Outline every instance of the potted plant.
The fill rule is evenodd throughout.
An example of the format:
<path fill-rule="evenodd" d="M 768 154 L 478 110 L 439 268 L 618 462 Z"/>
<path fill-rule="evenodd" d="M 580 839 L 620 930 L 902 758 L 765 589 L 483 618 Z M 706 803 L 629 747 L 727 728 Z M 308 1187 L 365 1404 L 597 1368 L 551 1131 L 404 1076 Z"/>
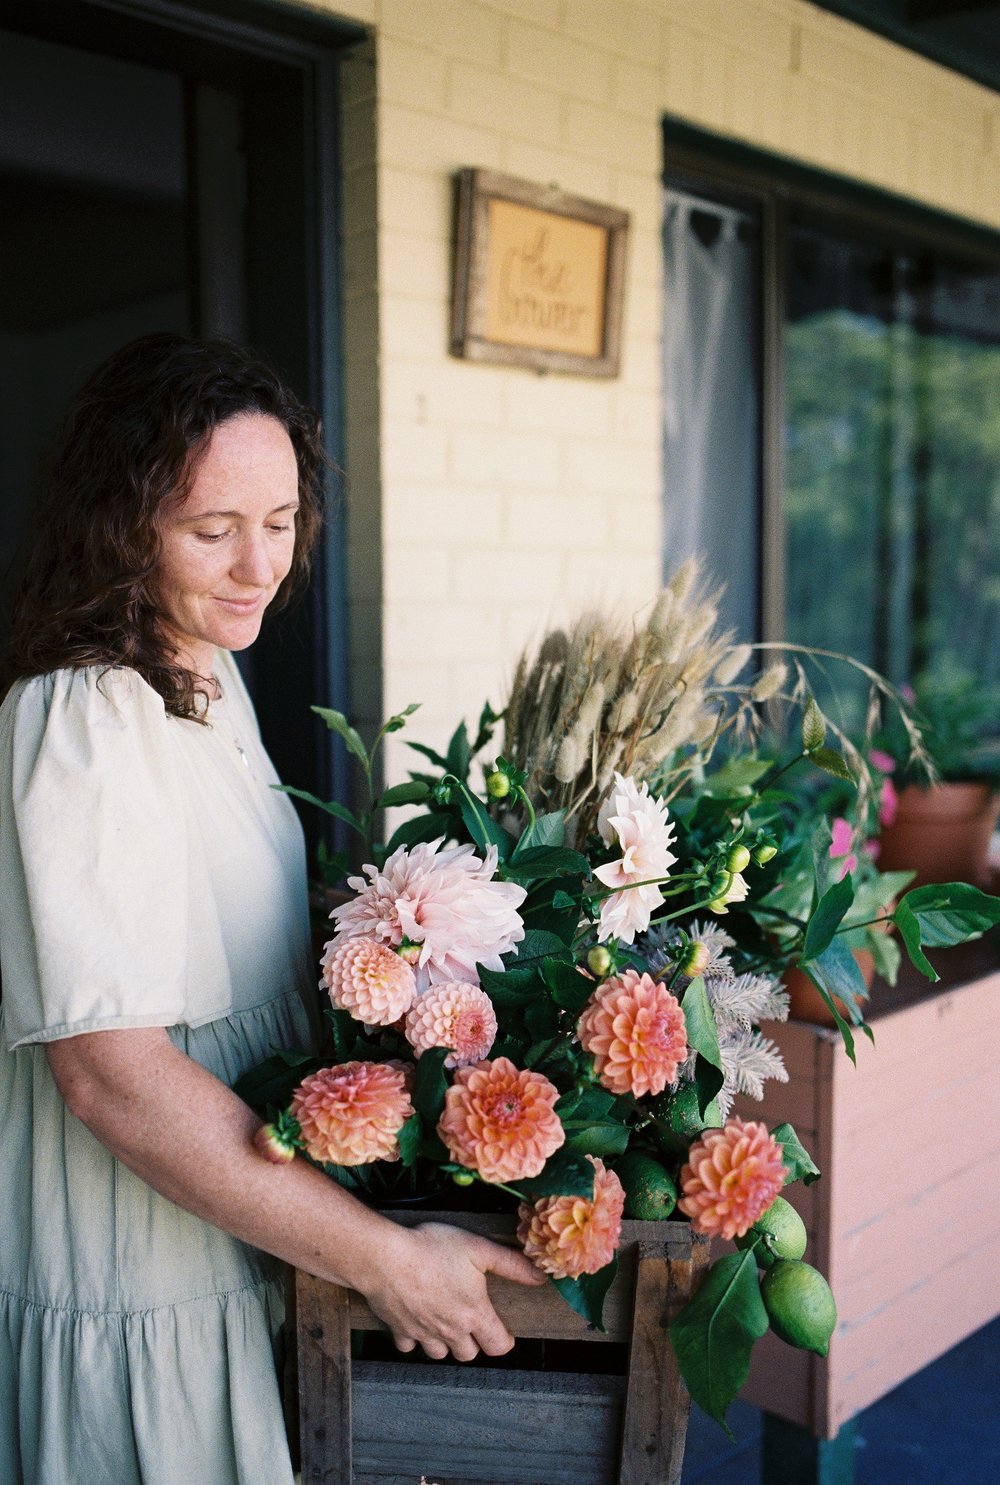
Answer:
<path fill-rule="evenodd" d="M 907 736 L 896 718 L 891 718 L 879 739 L 879 746 L 894 763 L 898 802 L 892 819 L 883 827 L 881 864 L 888 869 L 914 869 L 920 884 L 959 880 L 987 888 L 991 882 L 988 861 L 990 841 L 1000 814 L 1000 688 L 979 686 L 968 677 L 926 672 L 915 679 L 912 690 L 915 713 L 930 760 L 930 770 L 914 760 Z"/>
<path fill-rule="evenodd" d="M 461 1473 L 453 1447 L 457 1414 L 463 1448 L 508 1452 L 525 1432 L 525 1395 L 543 1405 L 542 1433 L 556 1442 L 530 1478 L 560 1478 L 559 1447 L 592 1412 L 603 1435 L 597 1479 L 633 1478 L 639 1459 L 665 1480 L 679 1480 L 688 1394 L 720 1422 L 747 1374 L 752 1346 L 770 1325 L 783 1339 L 824 1352 L 837 1318 L 826 1280 L 803 1260 L 804 1234 L 780 1194 L 789 1181 L 820 1176 L 794 1130 L 731 1117 L 736 1092 L 760 1098 L 766 1078 L 787 1076 L 763 1026 L 788 1014 L 780 975 L 794 962 L 810 973 L 853 1055 L 853 1029 L 863 1025 L 856 964 L 844 940 L 855 893 L 850 873 L 829 884 L 818 874 L 794 912 L 774 897 L 794 859 L 786 840 L 784 775 L 806 763 L 843 780 L 852 776 L 814 700 L 781 661 L 743 685 L 735 680 L 751 656 L 715 633 L 715 613 L 689 569 L 679 573 L 643 624 L 620 631 L 603 615 L 551 635 L 518 665 L 504 712 L 502 753 L 492 749 L 498 715 L 485 709 L 472 747 L 463 723 L 444 753 L 413 743 L 424 761 L 408 782 L 377 796 L 371 752 L 341 712 L 316 709 L 359 760 L 369 787 L 369 808 L 349 822 L 363 843 L 360 872 L 349 877 L 321 965 L 329 1038 L 320 1055 L 280 1053 L 252 1071 L 238 1089 L 268 1117 L 257 1146 L 269 1159 L 307 1158 L 366 1201 L 428 1203 L 436 1213 L 512 1237 L 552 1280 L 551 1298 L 495 1296 L 515 1335 L 582 1340 L 613 1334 L 629 1344 L 624 1383 L 598 1360 L 590 1390 L 529 1348 L 527 1383 L 477 1373 L 491 1400 L 483 1420 L 465 1373 L 388 1359 L 380 1351 L 351 1358 L 350 1333 L 375 1324 L 360 1297 L 302 1277 L 299 1325 L 304 1461 L 317 1476 L 359 1447 L 358 1473 L 379 1480 L 399 1474 L 392 1443 L 349 1424 L 370 1409 L 406 1419 L 410 1453 L 427 1473 Z M 921 944 L 975 936 L 1000 919 L 1000 902 L 965 887 L 965 898 L 907 896 L 894 913 L 912 958 L 934 976 Z M 778 701 L 800 711 L 800 741 L 790 761 L 758 756 L 761 706 Z M 417 807 L 383 844 L 373 838 L 374 801 Z M 472 1434 L 496 1406 L 507 1420 L 502 1445 Z M 707 1264 L 707 1240 L 736 1238 L 741 1250 Z M 381 728 L 377 741 L 402 727 L 411 707 Z M 358 1118 L 359 1088 L 379 1118 Z"/>

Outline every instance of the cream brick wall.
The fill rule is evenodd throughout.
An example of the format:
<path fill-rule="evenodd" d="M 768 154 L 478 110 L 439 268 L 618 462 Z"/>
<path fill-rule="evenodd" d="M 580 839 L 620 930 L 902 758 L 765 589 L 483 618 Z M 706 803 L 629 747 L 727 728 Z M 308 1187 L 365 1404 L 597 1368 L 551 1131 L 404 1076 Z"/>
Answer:
<path fill-rule="evenodd" d="M 660 123 L 664 114 L 1000 228 L 1000 100 L 996 94 L 802 0 L 307 0 L 315 7 L 371 26 L 374 47 L 350 65 L 345 104 L 346 369 L 355 712 L 370 720 L 413 699 L 424 703 L 415 734 L 434 742 L 489 694 L 496 702 L 519 647 L 546 626 L 599 599 L 627 614 L 650 600 L 658 585 L 660 532 Z M 622 375 L 608 383 L 454 361 L 447 352 L 453 172 L 466 165 L 497 168 L 622 206 L 631 213 Z"/>

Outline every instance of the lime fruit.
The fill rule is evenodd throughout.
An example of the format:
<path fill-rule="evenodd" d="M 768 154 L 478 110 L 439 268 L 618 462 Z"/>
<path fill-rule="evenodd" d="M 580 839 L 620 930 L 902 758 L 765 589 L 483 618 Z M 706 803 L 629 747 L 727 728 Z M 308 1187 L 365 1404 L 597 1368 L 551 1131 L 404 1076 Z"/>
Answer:
<path fill-rule="evenodd" d="M 828 1353 L 830 1339 L 837 1322 L 836 1303 L 826 1279 L 812 1266 L 800 1260 L 780 1259 L 766 1272 L 761 1282 L 761 1292 L 772 1330 L 787 1343 L 825 1357 Z"/>
<path fill-rule="evenodd" d="M 702 1115 L 699 1107 L 697 1086 L 692 1081 L 681 1085 L 663 1112 L 655 1114 L 654 1123 L 658 1142 L 669 1158 L 683 1157 L 692 1141 L 708 1127 L 721 1127 L 723 1123 L 717 1100 L 713 1098 Z"/>
<path fill-rule="evenodd" d="M 671 1176 L 654 1157 L 640 1152 L 628 1152 L 618 1160 L 614 1168 L 625 1191 L 624 1216 L 641 1220 L 665 1220 L 673 1212 L 677 1198 L 677 1188 Z"/>
<path fill-rule="evenodd" d="M 743 1236 L 735 1239 L 736 1246 L 741 1249 L 754 1247 L 758 1266 L 769 1269 L 778 1259 L 793 1260 L 801 1259 L 807 1245 L 807 1235 L 804 1223 L 795 1208 L 779 1195 Z"/>

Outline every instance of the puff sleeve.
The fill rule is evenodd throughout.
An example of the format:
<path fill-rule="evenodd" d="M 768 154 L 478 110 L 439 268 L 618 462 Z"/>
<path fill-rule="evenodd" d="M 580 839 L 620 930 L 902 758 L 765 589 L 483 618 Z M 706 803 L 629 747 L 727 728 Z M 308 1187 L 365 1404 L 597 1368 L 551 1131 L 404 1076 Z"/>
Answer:
<path fill-rule="evenodd" d="M 189 943 L 190 860 L 174 759 L 162 699 L 133 671 L 94 668 L 59 671 L 15 684 L 0 710 L 0 960 L 3 990 L 3 1038 L 8 1048 L 102 1029 L 170 1025 L 184 1019 Z"/>

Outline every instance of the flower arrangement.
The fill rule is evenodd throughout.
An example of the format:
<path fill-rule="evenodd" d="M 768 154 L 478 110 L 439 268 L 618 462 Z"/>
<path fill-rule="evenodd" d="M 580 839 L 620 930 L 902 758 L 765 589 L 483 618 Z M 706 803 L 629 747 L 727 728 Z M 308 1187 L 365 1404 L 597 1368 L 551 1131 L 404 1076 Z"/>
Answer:
<path fill-rule="evenodd" d="M 444 754 L 412 743 L 429 767 L 368 800 L 362 813 L 312 800 L 348 823 L 365 845 L 361 871 L 350 874 L 321 963 L 329 1031 L 325 1055 L 278 1053 L 237 1086 L 269 1119 L 256 1141 L 267 1159 L 308 1158 L 365 1200 L 426 1196 L 443 1205 L 487 1200 L 516 1210 L 520 1245 L 587 1321 L 600 1326 L 623 1215 L 648 1219 L 678 1212 L 699 1233 L 738 1244 L 717 1261 L 670 1331 L 690 1394 L 719 1421 L 746 1377 L 752 1344 L 768 1328 L 824 1353 L 836 1318 L 825 1279 L 802 1261 L 805 1230 L 781 1193 L 790 1181 L 818 1179 L 817 1168 L 789 1124 L 772 1130 L 731 1113 L 737 1093 L 760 1099 L 767 1078 L 787 1079 L 778 1049 L 763 1028 L 788 1016 L 782 971 L 800 963 L 833 1010 L 849 1055 L 864 1018 L 842 933 L 855 896 L 853 862 L 830 857 L 831 830 L 809 858 L 810 890 L 787 894 L 786 878 L 805 870 L 784 776 L 801 763 L 848 781 L 858 752 L 829 725 L 809 693 L 801 655 L 772 662 L 745 684 L 736 681 L 752 654 L 716 636 L 714 604 L 687 566 L 664 592 L 646 623 L 617 633 L 605 618 L 586 618 L 521 659 L 503 714 L 485 708 L 472 741 L 462 723 Z M 894 911 L 901 938 L 917 966 L 934 975 L 923 948 L 977 936 L 1000 919 L 1000 902 L 966 886 L 908 892 Z M 800 739 L 789 758 L 761 756 L 763 709 L 798 709 Z M 414 708 L 388 720 L 369 750 L 341 712 L 316 709 L 357 758 L 371 787 L 374 749 Z M 381 847 L 372 836 L 379 809 L 404 803 L 418 808 Z M 789 1321 L 787 1296 L 807 1291 L 825 1318 L 817 1330 Z M 503 752 L 488 752 L 481 786 L 472 786 L 473 764 L 504 720 Z M 795 1264 L 801 1280 L 775 1283 L 774 1269 Z"/>

